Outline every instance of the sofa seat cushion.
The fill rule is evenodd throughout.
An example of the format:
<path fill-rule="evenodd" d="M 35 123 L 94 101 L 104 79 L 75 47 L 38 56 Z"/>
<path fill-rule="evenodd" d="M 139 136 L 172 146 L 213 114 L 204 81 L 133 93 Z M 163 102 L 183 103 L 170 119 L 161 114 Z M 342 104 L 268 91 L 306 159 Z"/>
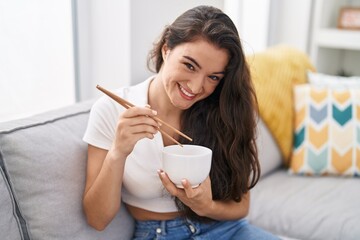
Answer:
<path fill-rule="evenodd" d="M 87 144 L 82 139 L 87 124 L 89 111 L 92 105 L 92 101 L 71 106 L 25 119 L 0 124 L 0 140 L 1 160 L 9 178 L 9 183 L 13 192 L 14 198 L 19 207 L 19 213 L 24 220 L 24 224 L 28 232 L 28 238 L 37 240 L 46 239 L 60 240 L 67 239 L 129 239 L 132 233 L 133 221 L 126 212 L 124 208 L 104 231 L 98 232 L 87 224 L 82 208 L 82 196 L 85 184 L 87 149 Z"/>
<path fill-rule="evenodd" d="M 249 218 L 250 222 L 279 235 L 299 239 L 315 240 L 316 239 L 343 239 L 352 240 L 359 239 L 360 233 L 360 209 L 359 205 L 360 193 L 360 180 L 356 178 L 334 177 L 307 177 L 287 174 L 287 170 L 279 170 L 261 180 L 251 192 L 251 204 Z"/>

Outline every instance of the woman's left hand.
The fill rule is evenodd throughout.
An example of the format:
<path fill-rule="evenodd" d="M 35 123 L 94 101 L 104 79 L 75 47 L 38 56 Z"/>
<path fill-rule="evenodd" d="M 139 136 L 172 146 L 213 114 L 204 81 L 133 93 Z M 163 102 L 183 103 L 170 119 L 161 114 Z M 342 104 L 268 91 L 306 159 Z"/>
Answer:
<path fill-rule="evenodd" d="M 200 216 L 206 216 L 213 203 L 211 185 L 211 181 L 209 175 L 197 188 L 192 188 L 191 183 L 185 179 L 181 182 L 184 188 L 179 188 L 173 183 L 171 181 L 165 172 L 161 170 L 159 170 L 158 174 L 164 186 L 171 195 L 176 197 L 182 202 L 193 210 L 197 214 Z"/>

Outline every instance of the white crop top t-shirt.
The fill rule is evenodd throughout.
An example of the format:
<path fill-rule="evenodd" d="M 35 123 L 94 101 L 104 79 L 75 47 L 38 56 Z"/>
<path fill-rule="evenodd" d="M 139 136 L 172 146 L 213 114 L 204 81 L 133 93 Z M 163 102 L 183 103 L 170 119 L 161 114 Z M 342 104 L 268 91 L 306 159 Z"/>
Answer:
<path fill-rule="evenodd" d="M 174 200 L 163 186 L 158 176 L 157 170 L 162 168 L 161 159 L 161 152 L 164 146 L 161 134 L 158 132 L 152 140 L 146 138 L 137 142 L 132 152 L 128 157 L 126 161 L 123 179 L 122 196 L 122 200 L 127 204 L 155 212 L 175 212 L 177 209 Z M 115 134 L 116 125 L 120 114 L 125 110 L 122 106 L 107 96 L 104 96 L 95 102 L 91 110 L 87 128 L 83 140 L 89 144 L 104 149 L 109 150 L 112 144 Z M 153 77 L 152 77 L 137 85 L 118 89 L 113 92 L 121 97 L 138 106 L 144 106 L 149 103 L 147 98 L 148 94 L 149 85 Z"/>

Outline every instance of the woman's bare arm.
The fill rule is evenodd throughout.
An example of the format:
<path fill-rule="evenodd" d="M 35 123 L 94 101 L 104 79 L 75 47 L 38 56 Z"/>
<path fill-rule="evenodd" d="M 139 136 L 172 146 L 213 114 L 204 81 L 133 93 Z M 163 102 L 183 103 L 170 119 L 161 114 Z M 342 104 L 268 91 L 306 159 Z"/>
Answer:
<path fill-rule="evenodd" d="M 132 151 L 137 141 L 143 138 L 147 138 L 152 139 L 158 130 L 159 126 L 157 122 L 148 116 L 153 116 L 157 113 L 149 108 L 131 107 L 123 112 L 119 118 L 115 132 L 115 137 L 109 150 L 102 149 L 91 145 L 88 146 L 88 155 L 86 183 L 83 199 L 83 205 L 88 224 L 98 230 L 103 230 L 111 221 L 119 210 L 121 202 L 121 190 L 126 158 Z"/>
<path fill-rule="evenodd" d="M 106 150 L 89 145 L 88 148 L 88 155 L 87 172 L 86 183 L 83 201 L 84 210 L 89 224 L 97 230 L 102 230 L 106 227 L 116 214 L 120 208 L 121 190 L 122 181 L 125 162 L 126 157 L 122 157 L 122 159 L 116 159 L 117 157 Z"/>

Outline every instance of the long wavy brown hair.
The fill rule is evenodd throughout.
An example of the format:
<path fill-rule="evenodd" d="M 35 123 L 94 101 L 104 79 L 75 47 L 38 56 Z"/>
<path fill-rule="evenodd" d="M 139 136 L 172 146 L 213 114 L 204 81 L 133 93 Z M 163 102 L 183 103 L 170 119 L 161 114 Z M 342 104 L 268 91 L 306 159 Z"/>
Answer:
<path fill-rule="evenodd" d="M 255 140 L 258 111 L 256 97 L 247 63 L 244 55 L 237 30 L 230 18 L 219 9 L 209 6 L 198 6 L 187 11 L 181 15 L 170 25 L 166 26 L 158 42 L 154 44 L 154 49 L 149 53 L 148 65 L 150 69 L 153 63 L 154 71 L 158 73 L 163 63 L 161 50 L 165 42 L 170 50 L 180 44 L 193 41 L 200 37 L 219 47 L 228 51 L 230 56 L 225 75 L 213 93 L 208 97 L 196 103 L 183 113 L 181 121 L 181 130 L 194 138 L 193 143 L 186 140 L 181 140 L 182 143 L 200 145 L 208 147 L 213 150 L 212 163 L 210 174 L 213 200 L 233 200 L 239 202 L 244 194 L 258 183 L 260 175 L 260 168 Z M 199 216 L 179 200 L 175 199 L 177 207 L 182 211 L 187 218 L 205 221 L 210 219 Z"/>

